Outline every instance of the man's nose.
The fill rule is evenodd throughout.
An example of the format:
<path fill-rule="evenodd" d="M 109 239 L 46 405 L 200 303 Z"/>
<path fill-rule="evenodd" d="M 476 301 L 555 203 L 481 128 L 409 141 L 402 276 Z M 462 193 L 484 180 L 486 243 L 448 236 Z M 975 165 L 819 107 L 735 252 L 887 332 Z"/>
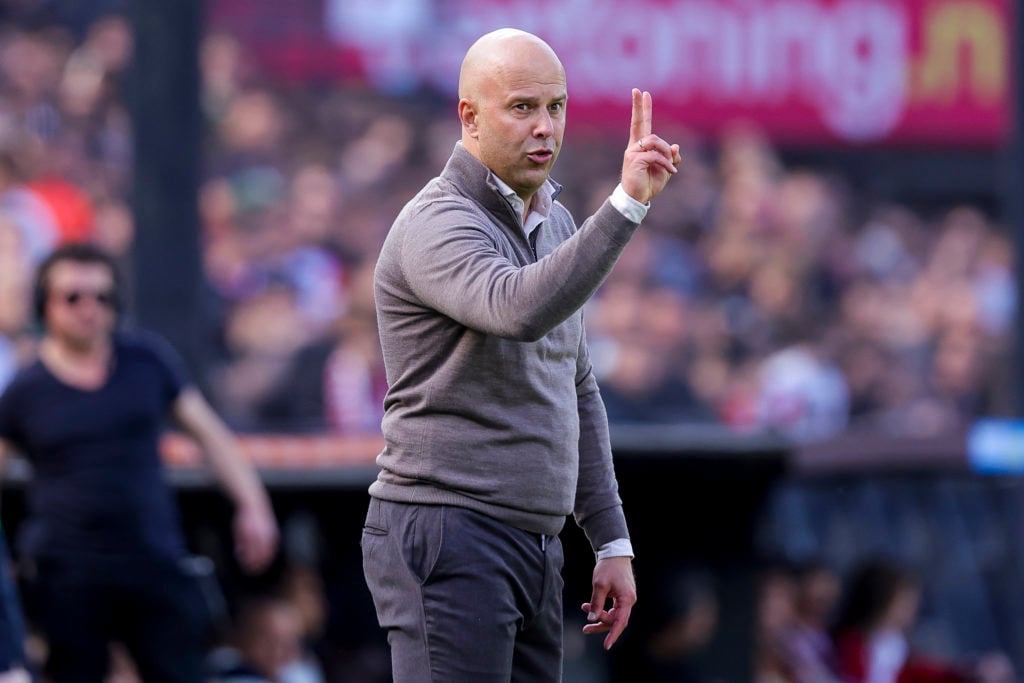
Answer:
<path fill-rule="evenodd" d="M 535 126 L 534 136 L 540 138 L 546 138 L 552 136 L 554 128 L 552 118 L 547 111 L 540 111 L 537 122 Z"/>

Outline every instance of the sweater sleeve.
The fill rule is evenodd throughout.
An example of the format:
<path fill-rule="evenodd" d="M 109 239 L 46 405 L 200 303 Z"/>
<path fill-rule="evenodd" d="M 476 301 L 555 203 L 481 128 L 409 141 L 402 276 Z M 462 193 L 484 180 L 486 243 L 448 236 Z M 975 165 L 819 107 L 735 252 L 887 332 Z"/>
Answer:
<path fill-rule="evenodd" d="M 499 251 L 496 241 L 498 226 L 492 225 L 477 211 L 456 201 L 442 200 L 426 203 L 418 215 L 410 218 L 417 225 L 406 232 L 401 248 L 401 270 L 411 291 L 425 305 L 476 331 L 518 341 L 537 341 L 579 309 L 593 294 L 608 274 L 638 224 L 629 221 L 608 201 L 570 237 L 549 254 L 535 263 L 519 267 Z"/>
<path fill-rule="evenodd" d="M 574 516 L 576 521 L 584 530 L 595 553 L 605 544 L 616 539 L 628 539 L 629 535 L 615 476 L 611 451 L 608 421 L 590 359 L 584 331 L 581 337 L 577 366 L 577 403 L 580 422 L 579 451 L 579 475 L 576 492 Z"/>

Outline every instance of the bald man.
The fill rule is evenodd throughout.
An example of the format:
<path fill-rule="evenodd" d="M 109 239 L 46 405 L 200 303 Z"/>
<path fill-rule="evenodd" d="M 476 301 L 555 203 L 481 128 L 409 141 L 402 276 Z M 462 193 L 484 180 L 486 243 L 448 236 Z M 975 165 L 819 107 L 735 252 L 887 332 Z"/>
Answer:
<path fill-rule="evenodd" d="M 651 132 L 652 106 L 649 92 L 632 91 L 632 121 L 619 185 L 600 209 L 579 227 L 556 198 L 561 187 L 548 178 L 562 145 L 567 103 L 566 74 L 555 52 L 536 35 L 504 28 L 481 37 L 466 53 L 460 75 L 458 112 L 463 134 L 441 175 L 430 181 L 397 217 L 384 244 L 375 271 L 375 296 L 388 383 L 383 428 L 385 440 L 362 538 L 364 570 L 382 628 L 387 629 L 395 681 L 561 681 L 562 668 L 562 550 L 558 535 L 570 513 L 584 530 L 597 556 L 584 633 L 604 634 L 604 647 L 610 649 L 625 627 L 636 599 L 630 539 L 613 468 L 607 420 L 588 354 L 581 309 L 609 273 L 654 198 L 677 170 L 680 150 Z"/>

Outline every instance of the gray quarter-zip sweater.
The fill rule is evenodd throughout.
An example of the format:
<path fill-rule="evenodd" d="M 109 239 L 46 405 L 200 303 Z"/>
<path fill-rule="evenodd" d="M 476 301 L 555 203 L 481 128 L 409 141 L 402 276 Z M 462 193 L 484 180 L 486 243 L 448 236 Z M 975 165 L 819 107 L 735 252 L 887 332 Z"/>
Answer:
<path fill-rule="evenodd" d="M 372 496 L 390 501 L 463 506 L 535 533 L 558 534 L 570 512 L 585 531 L 595 550 L 611 540 L 629 538 L 613 468 L 606 415 L 587 350 L 581 309 L 608 274 L 637 226 L 607 202 L 578 229 L 566 208 L 552 199 L 548 218 L 527 239 L 520 217 L 500 192 L 490 171 L 459 143 L 440 176 L 430 181 L 401 211 L 384 242 L 375 270 L 374 292 L 388 385 L 382 427 L 386 446 L 376 459 L 381 471 L 369 490 Z M 553 197 L 559 187 L 549 181 Z"/>

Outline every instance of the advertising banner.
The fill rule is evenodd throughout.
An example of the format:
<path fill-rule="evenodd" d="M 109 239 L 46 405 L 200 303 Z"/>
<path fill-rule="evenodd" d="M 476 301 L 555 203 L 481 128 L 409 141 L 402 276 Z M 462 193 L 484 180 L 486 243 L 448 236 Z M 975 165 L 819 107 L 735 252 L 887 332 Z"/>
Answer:
<path fill-rule="evenodd" d="M 1005 142 L 1010 128 L 1014 78 L 1011 72 L 1012 0 L 563 0 L 295 0 L 208 0 L 208 28 L 236 34 L 264 68 L 283 79 L 328 83 L 363 82 L 390 94 L 432 91 L 454 99 L 459 64 L 467 46 L 482 33 L 503 26 L 514 26 L 539 34 L 559 53 L 568 74 L 570 121 L 621 128 L 633 86 L 652 91 L 658 118 L 711 136 L 736 121 L 752 121 L 778 142 L 805 145 L 889 145 L 948 147 L 995 147 Z"/>

